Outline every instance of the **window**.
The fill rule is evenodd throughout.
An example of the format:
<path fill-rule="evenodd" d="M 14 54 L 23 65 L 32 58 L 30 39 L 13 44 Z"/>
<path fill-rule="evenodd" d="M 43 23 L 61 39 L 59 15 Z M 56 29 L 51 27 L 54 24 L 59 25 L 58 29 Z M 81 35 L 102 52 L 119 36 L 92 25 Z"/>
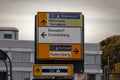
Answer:
<path fill-rule="evenodd" d="M 95 55 L 86 55 L 85 58 L 85 63 L 88 64 L 95 64 L 96 62 Z"/>
<path fill-rule="evenodd" d="M 7 39 L 12 39 L 12 34 L 4 34 L 4 38 Z"/>
<path fill-rule="evenodd" d="M 12 57 L 12 61 L 19 62 L 30 62 L 30 53 L 26 52 L 13 52 L 12 55 L 11 59 Z"/>
<path fill-rule="evenodd" d="M 21 76 L 20 72 L 13 72 L 13 80 L 21 80 L 21 77 L 20 74 Z"/>
<path fill-rule="evenodd" d="M 23 62 L 26 61 L 24 62 L 29 62 L 30 60 L 30 54 L 28 53 L 21 53 L 21 61 Z"/>
<path fill-rule="evenodd" d="M 12 61 L 20 61 L 20 54 L 21 53 L 16 52 L 12 53 Z"/>
<path fill-rule="evenodd" d="M 30 72 L 13 72 L 13 80 L 30 80 Z"/>
<path fill-rule="evenodd" d="M 30 73 L 28 72 L 21 72 L 21 80 L 30 80 Z"/>

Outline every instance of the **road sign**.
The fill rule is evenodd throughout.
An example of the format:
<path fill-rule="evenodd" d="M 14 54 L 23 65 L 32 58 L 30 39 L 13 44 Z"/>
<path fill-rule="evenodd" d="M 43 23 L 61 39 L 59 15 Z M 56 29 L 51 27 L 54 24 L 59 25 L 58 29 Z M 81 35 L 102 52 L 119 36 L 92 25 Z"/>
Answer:
<path fill-rule="evenodd" d="M 68 65 L 58 64 L 60 65 L 56 64 L 58 65 L 52 64 L 47 64 L 49 65 L 43 64 L 39 65 L 34 65 L 33 68 L 33 76 L 35 77 L 48 76 L 72 76 L 73 74 L 73 66 L 69 64 Z"/>
<path fill-rule="evenodd" d="M 80 44 L 39 44 L 38 47 L 38 59 L 41 60 L 39 59 L 46 60 L 44 59 L 51 60 L 51 59 L 54 60 L 52 59 L 57 60 L 63 60 L 61 59 L 68 60 L 82 60 L 83 59 L 82 50 L 81 51 L 82 47 L 81 49 L 82 45 Z M 42 53 L 44 54 L 41 54 Z"/>
<path fill-rule="evenodd" d="M 41 26 L 39 27 L 44 26 L 77 26 L 82 27 L 83 25 L 82 13 L 77 13 L 63 12 L 58 13 L 60 12 L 57 13 L 53 12 L 39 12 L 37 13 L 38 19 L 38 26 Z"/>
<path fill-rule="evenodd" d="M 37 48 L 36 46 L 37 52 L 37 59 L 40 60 L 58 60 L 82 60 L 83 58 L 83 17 L 82 13 L 73 13 L 65 12 L 60 13 L 50 12 L 38 12 L 37 15 L 37 24 L 36 22 L 37 31 L 35 31 L 37 35 Z M 50 46 L 54 44 L 56 45 L 63 46 L 59 48 L 65 48 L 66 44 L 71 46 L 71 50 L 57 50 L 59 51 L 54 50 L 50 50 Z M 57 49 L 58 46 L 56 46 Z"/>
<path fill-rule="evenodd" d="M 38 29 L 39 35 L 38 33 L 39 37 L 39 43 L 81 43 L 81 39 L 82 41 L 81 36 L 82 31 L 81 28 L 68 28 L 56 27 L 58 28 L 54 27 L 39 27 L 39 31 Z"/>
<path fill-rule="evenodd" d="M 38 12 L 36 16 L 35 27 L 35 62 L 37 64 L 49 64 L 49 61 L 52 64 L 57 64 L 56 61 L 57 59 L 58 63 L 59 64 L 73 64 L 75 68 L 73 72 L 82 73 L 84 72 L 84 37 L 84 17 L 82 13 L 78 12 Z M 38 72 L 40 71 L 38 70 L 37 70 Z M 80 68 L 79 70 L 77 69 Z"/>

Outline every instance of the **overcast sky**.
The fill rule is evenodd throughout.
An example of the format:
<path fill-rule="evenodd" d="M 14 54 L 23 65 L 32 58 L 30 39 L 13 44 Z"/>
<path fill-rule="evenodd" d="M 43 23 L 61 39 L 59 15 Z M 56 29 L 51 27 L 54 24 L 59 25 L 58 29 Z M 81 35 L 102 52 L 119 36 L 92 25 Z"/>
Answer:
<path fill-rule="evenodd" d="M 34 17 L 36 13 L 41 11 L 58 12 L 56 11 L 65 12 L 81 12 L 84 14 L 85 18 L 85 42 L 96 43 L 101 41 L 107 37 L 114 35 L 120 35 L 120 0 L 0 0 L 0 26 L 3 27 L 15 27 L 19 29 L 19 33 L 21 41 L 22 40 L 34 40 Z"/>

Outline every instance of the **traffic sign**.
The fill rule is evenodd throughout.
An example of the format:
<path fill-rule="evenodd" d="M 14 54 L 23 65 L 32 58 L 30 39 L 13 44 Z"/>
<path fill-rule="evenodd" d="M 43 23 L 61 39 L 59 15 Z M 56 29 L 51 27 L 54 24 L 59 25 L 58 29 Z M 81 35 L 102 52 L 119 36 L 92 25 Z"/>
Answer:
<path fill-rule="evenodd" d="M 41 26 L 47 26 L 47 14 L 45 13 L 40 13 L 39 17 L 38 15 L 39 21 L 39 23 L 37 23 Z"/>
<path fill-rule="evenodd" d="M 38 12 L 37 14 L 38 18 L 37 16 L 38 20 L 38 25 L 36 25 L 40 27 L 43 26 L 76 26 L 83 27 L 83 22 L 82 15 L 83 17 L 82 13 L 74 13 L 70 12 L 72 13 L 68 12 L 59 12 L 61 13 L 57 12 L 59 13 L 51 12 Z"/>
<path fill-rule="evenodd" d="M 56 61 L 57 59 L 58 63 L 59 64 L 73 64 L 75 68 L 73 72 L 82 73 L 84 72 L 84 17 L 82 13 L 80 12 L 38 12 L 35 18 L 36 18 L 35 25 L 35 63 L 38 64 L 48 64 L 50 62 L 52 64 L 57 64 Z M 39 70 L 35 71 L 37 72 L 38 71 L 39 73 Z M 77 69 L 80 68 L 79 70 Z"/>
<path fill-rule="evenodd" d="M 41 59 L 44 60 L 63 60 L 61 59 L 68 60 L 82 60 L 83 59 L 82 50 L 81 51 L 82 47 L 81 49 L 82 45 L 80 44 L 38 44 L 38 57 L 37 57 L 40 61 Z"/>
<path fill-rule="evenodd" d="M 36 76 L 42 75 L 42 66 L 36 65 L 34 65 L 33 68 L 33 75 Z"/>
<path fill-rule="evenodd" d="M 58 64 L 60 65 L 56 64 L 58 65 L 52 64 L 47 64 L 49 65 L 44 64 L 38 65 L 37 64 L 33 66 L 33 76 L 35 77 L 48 76 L 73 76 L 73 66 L 69 64 L 68 65 Z"/>
<path fill-rule="evenodd" d="M 73 13 L 65 12 L 60 13 L 50 12 L 38 12 L 37 15 L 37 21 L 36 25 L 37 29 L 36 30 L 38 31 L 35 31 L 37 35 L 37 45 L 36 50 L 37 48 L 37 59 L 40 60 L 58 60 L 82 60 L 83 58 L 83 17 L 82 13 Z M 65 48 L 66 44 L 71 46 L 71 50 L 60 50 L 56 51 L 54 50 L 50 50 L 50 46 L 54 44 L 56 45 L 63 46 L 59 48 Z M 56 46 L 57 49 L 58 46 Z"/>
<path fill-rule="evenodd" d="M 81 39 L 82 41 L 81 36 L 82 32 L 81 28 L 70 28 L 56 27 L 58 28 L 54 27 L 39 27 L 38 31 L 39 33 L 38 32 L 39 37 L 38 41 L 39 39 L 39 43 L 81 43 Z"/>

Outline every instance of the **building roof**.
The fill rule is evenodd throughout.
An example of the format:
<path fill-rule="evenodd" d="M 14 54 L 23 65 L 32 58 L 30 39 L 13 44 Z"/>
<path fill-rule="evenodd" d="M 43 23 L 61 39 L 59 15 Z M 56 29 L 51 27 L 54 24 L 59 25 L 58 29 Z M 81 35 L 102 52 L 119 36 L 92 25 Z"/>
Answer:
<path fill-rule="evenodd" d="M 14 48 L 34 48 L 34 41 L 22 40 L 0 40 L 0 47 Z"/>
<path fill-rule="evenodd" d="M 85 43 L 84 46 L 84 50 L 93 51 L 99 51 L 100 49 L 100 44 L 98 43 Z"/>
<path fill-rule="evenodd" d="M 0 40 L 0 47 L 6 47 L 10 48 L 8 47 L 15 48 L 20 47 L 18 48 L 22 47 L 21 48 L 27 47 L 30 48 L 34 48 L 35 43 L 33 42 L 35 41 L 23 40 Z M 85 43 L 84 46 L 84 50 L 93 51 L 100 51 L 100 47 L 99 43 Z"/>
<path fill-rule="evenodd" d="M 18 31 L 18 29 L 14 27 L 0 27 L 0 31 Z"/>

